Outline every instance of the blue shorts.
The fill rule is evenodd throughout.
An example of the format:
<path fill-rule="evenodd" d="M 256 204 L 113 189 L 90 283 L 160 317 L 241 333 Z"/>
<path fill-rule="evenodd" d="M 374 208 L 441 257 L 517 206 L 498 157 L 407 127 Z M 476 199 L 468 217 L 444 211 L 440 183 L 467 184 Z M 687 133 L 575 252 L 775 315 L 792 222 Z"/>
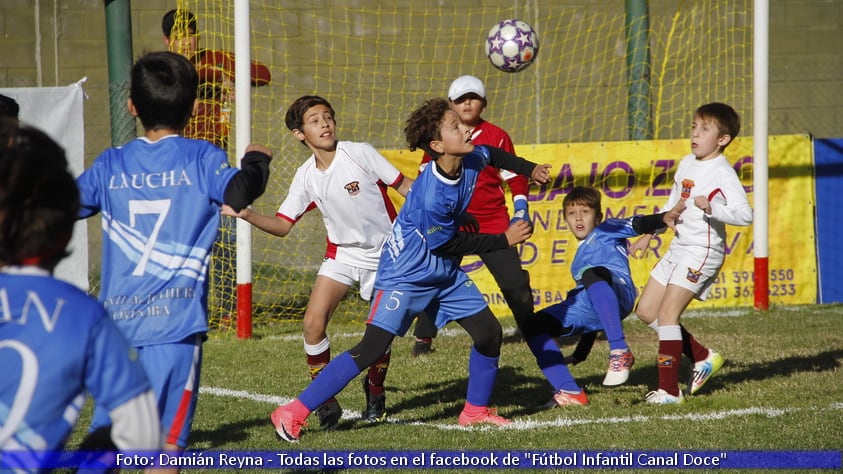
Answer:
<path fill-rule="evenodd" d="M 398 336 L 402 336 L 406 333 L 416 316 L 422 312 L 435 317 L 435 325 L 440 329 L 449 322 L 475 315 L 487 307 L 487 303 L 473 281 L 463 272 L 459 272 L 453 284 L 443 288 L 429 288 L 390 290 L 376 289 L 367 322 Z"/>
<path fill-rule="evenodd" d="M 197 334 L 177 343 L 150 345 L 137 348 L 139 359 L 149 379 L 156 397 L 161 424 L 164 434 L 164 442 L 184 448 L 186 447 L 194 416 L 199 388 L 199 376 L 201 368 L 203 334 Z M 110 418 L 103 408 L 95 407 L 91 430 L 111 424 Z"/>
<path fill-rule="evenodd" d="M 567 330 L 562 336 L 577 335 L 589 332 L 600 331 L 604 329 L 597 313 L 584 287 L 578 286 L 568 293 L 565 301 L 547 307 L 540 310 L 555 317 Z M 618 299 L 619 305 L 619 313 L 622 320 L 633 311 L 637 291 L 634 286 L 624 281 L 612 281 L 612 288 Z"/>

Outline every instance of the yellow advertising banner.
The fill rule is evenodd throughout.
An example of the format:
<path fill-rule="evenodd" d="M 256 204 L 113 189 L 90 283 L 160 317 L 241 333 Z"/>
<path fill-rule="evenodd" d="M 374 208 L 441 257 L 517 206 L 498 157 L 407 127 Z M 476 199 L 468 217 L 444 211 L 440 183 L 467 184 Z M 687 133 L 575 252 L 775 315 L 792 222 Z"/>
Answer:
<path fill-rule="evenodd" d="M 536 308 L 560 302 L 574 286 L 569 266 L 577 247 L 577 241 L 569 231 L 563 217 L 562 201 L 569 190 L 575 185 L 594 186 L 603 192 L 604 218 L 622 218 L 661 212 L 668 198 L 676 165 L 689 151 L 688 139 L 681 140 L 529 145 L 516 146 L 518 155 L 535 162 L 552 164 L 553 181 L 543 186 L 532 185 L 530 191 L 530 214 L 535 230 L 532 238 L 519 247 L 523 267 L 530 272 Z M 810 136 L 802 135 L 770 136 L 769 147 L 769 299 L 771 304 L 809 304 L 817 302 L 817 273 L 814 222 L 814 190 Z M 753 227 L 728 226 L 725 263 L 706 303 L 693 302 L 691 306 L 750 307 L 754 305 L 754 249 Z M 480 288 L 496 315 L 511 314 L 494 280 L 477 257 L 468 255 L 463 261 L 463 267 Z M 752 138 L 738 138 L 726 151 L 747 192 L 750 203 L 754 204 L 752 173 Z M 650 270 L 668 248 L 672 234 L 668 231 L 651 241 L 650 250 L 640 259 L 630 259 L 632 274 L 640 290 L 646 282 Z M 400 150 L 384 150 L 383 154 L 407 176 L 415 177 L 422 154 Z M 401 198 L 395 198 L 398 207 Z"/>

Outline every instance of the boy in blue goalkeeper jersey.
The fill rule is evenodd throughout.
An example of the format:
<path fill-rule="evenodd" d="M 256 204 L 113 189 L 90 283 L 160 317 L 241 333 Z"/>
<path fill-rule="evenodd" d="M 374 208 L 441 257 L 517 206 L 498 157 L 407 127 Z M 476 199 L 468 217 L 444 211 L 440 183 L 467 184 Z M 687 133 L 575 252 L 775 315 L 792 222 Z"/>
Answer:
<path fill-rule="evenodd" d="M 37 472 L 51 469 L 72 430 L 89 393 L 101 405 L 113 424 L 109 440 L 120 450 L 158 450 L 161 446 L 160 426 L 153 392 L 135 353 L 99 303 L 81 290 L 52 276 L 53 269 L 65 255 L 79 208 L 79 195 L 72 176 L 68 170 L 64 150 L 43 132 L 8 121 L 0 121 L 0 302 L 0 436 L 0 471 Z"/>
<path fill-rule="evenodd" d="M 381 253 L 375 285 L 375 291 L 363 338 L 356 346 L 334 358 L 300 395 L 291 403 L 278 407 L 270 417 L 278 435 L 286 441 L 297 441 L 306 418 L 311 412 L 337 393 L 385 352 L 396 335 L 403 336 L 417 314 L 423 311 L 434 318 L 439 328 L 454 320 L 467 331 L 474 341 L 469 358 L 467 402 L 459 418 L 460 425 L 487 424 L 504 425 L 510 422 L 489 408 L 502 342 L 502 329 L 477 288 L 459 266 L 461 255 L 506 248 L 526 240 L 532 233 L 530 225 L 523 220 L 515 222 L 502 234 L 471 234 L 459 231 L 479 173 L 489 164 L 525 175 L 540 183 L 549 181 L 548 165 L 537 165 L 496 148 L 472 145 L 469 133 L 445 99 L 434 99 L 426 102 L 412 113 L 406 124 L 405 133 L 411 151 L 422 148 L 435 162 L 423 171 L 414 183 L 392 227 L 392 232 Z"/>
<path fill-rule="evenodd" d="M 105 150 L 77 180 L 81 195 L 80 217 L 85 218 L 101 212 L 103 233 L 100 299 L 133 347 L 137 349 L 157 395 L 167 450 L 179 450 L 186 446 L 198 394 L 202 342 L 208 329 L 207 318 L 208 263 L 219 226 L 221 205 L 225 203 L 237 210 L 244 208 L 264 192 L 272 153 L 261 145 L 249 145 L 238 169 L 230 167 L 225 152 L 207 141 L 184 138 L 181 134 L 195 107 L 198 76 L 193 65 L 183 56 L 169 52 L 154 52 L 141 57 L 132 68 L 129 111 L 141 120 L 146 133 L 125 145 Z M 98 428 L 108 421 L 97 410 L 91 427 Z"/>
<path fill-rule="evenodd" d="M 587 394 L 576 383 L 569 371 L 555 338 L 559 336 L 582 335 L 588 337 L 601 330 L 605 332 L 610 346 L 610 365 L 603 385 L 612 386 L 626 382 L 634 358 L 626 343 L 621 322 L 633 309 L 637 292 L 629 267 L 626 238 L 654 232 L 666 226 L 672 226 L 682 209 L 678 207 L 664 213 L 626 219 L 609 219 L 602 222 L 601 194 L 596 188 L 577 186 L 563 199 L 563 211 L 567 226 L 580 243 L 571 265 L 571 271 L 577 286 L 567 294 L 566 300 L 538 311 L 521 327 L 524 337 L 542 371 L 554 389 L 553 404 L 561 406 L 588 404 Z"/>

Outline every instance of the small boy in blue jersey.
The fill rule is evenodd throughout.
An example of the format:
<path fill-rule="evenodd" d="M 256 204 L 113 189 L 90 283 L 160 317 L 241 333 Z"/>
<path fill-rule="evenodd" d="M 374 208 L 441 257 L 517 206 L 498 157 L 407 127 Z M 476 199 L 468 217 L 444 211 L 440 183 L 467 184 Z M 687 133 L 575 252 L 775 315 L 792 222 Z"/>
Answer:
<path fill-rule="evenodd" d="M 161 434 L 154 394 L 134 351 L 99 303 L 77 287 L 52 277 L 52 271 L 65 256 L 79 208 L 79 195 L 62 148 L 39 129 L 18 126 L 17 121 L 0 119 L 0 302 L 0 436 L 0 472 L 40 472 L 48 469 L 65 445 L 89 393 L 113 422 L 109 442 L 121 450 L 160 450 Z"/>
<path fill-rule="evenodd" d="M 269 416 L 280 438 L 292 442 L 297 441 L 306 418 L 315 409 L 346 386 L 350 381 L 384 354 L 396 335 L 403 336 L 418 313 L 426 311 L 440 328 L 450 321 L 455 321 L 467 331 L 474 341 L 469 357 L 467 401 L 459 418 L 459 425 L 489 424 L 502 425 L 511 423 L 488 406 L 497 373 L 503 330 L 477 288 L 460 267 L 460 256 L 506 248 L 524 241 L 532 234 L 531 225 L 520 219 L 501 234 L 473 234 L 459 231 L 478 176 L 488 164 L 525 175 L 542 184 L 549 181 L 549 165 L 538 165 L 493 147 L 473 146 L 469 132 L 445 99 L 431 99 L 412 113 L 404 129 L 410 150 L 422 149 L 435 160 L 416 179 L 392 227 L 392 232 L 381 254 L 375 284 L 375 292 L 363 337 L 356 346 L 334 358 L 298 397 L 290 403 L 279 407 Z"/>
<path fill-rule="evenodd" d="M 585 405 L 589 403 L 585 391 L 576 384 L 567 367 L 555 337 L 575 335 L 591 336 L 599 330 L 605 331 L 610 347 L 610 365 L 603 384 L 609 386 L 619 385 L 627 381 L 634 358 L 626 343 L 621 322 L 632 310 L 637 296 L 637 289 L 632 279 L 628 261 L 627 238 L 653 232 L 666 226 L 672 226 L 682 209 L 678 207 L 664 213 L 626 219 L 610 219 L 602 221 L 601 194 L 596 188 L 577 186 L 563 199 L 563 211 L 567 226 L 580 243 L 571 264 L 571 271 L 577 286 L 567 294 L 566 300 L 538 311 L 522 326 L 522 333 L 540 368 L 554 389 L 553 402 L 549 405 Z"/>
<path fill-rule="evenodd" d="M 208 330 L 207 316 L 208 264 L 219 227 L 221 204 L 227 204 L 236 210 L 242 209 L 263 193 L 268 177 L 271 151 L 261 145 L 249 145 L 238 169 L 230 167 L 225 152 L 207 141 L 184 138 L 181 134 L 195 108 L 198 78 L 195 67 L 184 56 L 169 52 L 154 52 L 141 57 L 132 68 L 128 110 L 140 119 L 145 131 L 144 135 L 122 146 L 106 149 L 77 180 L 81 196 L 80 219 L 101 213 L 103 231 L 100 299 L 131 345 L 136 348 L 155 390 L 165 435 L 165 449 L 177 451 L 186 446 L 197 400 L 203 341 Z M 108 422 L 102 411 L 96 410 L 91 428 L 99 428 Z"/>

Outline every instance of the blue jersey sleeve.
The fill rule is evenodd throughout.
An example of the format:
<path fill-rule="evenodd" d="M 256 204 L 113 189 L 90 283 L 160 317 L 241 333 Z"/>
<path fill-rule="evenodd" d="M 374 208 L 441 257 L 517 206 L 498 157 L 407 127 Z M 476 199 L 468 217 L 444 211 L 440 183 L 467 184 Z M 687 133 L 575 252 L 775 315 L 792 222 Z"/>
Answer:
<path fill-rule="evenodd" d="M 624 238 L 633 237 L 639 235 L 634 229 L 632 223 L 632 218 L 624 219 L 611 218 L 606 220 L 597 226 L 601 232 L 605 234 L 609 237 L 618 238 Z"/>
<path fill-rule="evenodd" d="M 607 268 L 611 271 L 626 275 L 630 274 L 626 238 L 638 235 L 633 228 L 631 218 L 629 219 L 608 219 L 596 227 L 583 241 L 578 248 L 571 265 L 572 276 L 578 283 L 585 271 L 598 266 Z"/>
<path fill-rule="evenodd" d="M 226 155 L 220 149 L 220 153 L 208 153 L 201 156 L 199 170 L 205 172 L 205 179 L 208 189 L 208 195 L 211 200 L 217 204 L 221 205 L 224 201 L 224 196 L 226 188 L 231 180 L 240 170 L 230 167 Z"/>
<path fill-rule="evenodd" d="M 80 203 L 79 218 L 87 218 L 97 214 L 102 209 L 101 196 L 98 184 L 101 180 L 97 177 L 100 169 L 96 160 L 93 165 L 82 173 L 76 180 L 77 187 L 80 193 Z"/>
<path fill-rule="evenodd" d="M 110 411 L 151 388 L 143 368 L 138 361 L 137 351 L 130 347 L 124 335 L 110 319 L 103 309 L 103 316 L 91 327 L 90 342 L 87 352 L 87 363 L 85 373 L 85 386 L 96 402 L 108 411 Z"/>

